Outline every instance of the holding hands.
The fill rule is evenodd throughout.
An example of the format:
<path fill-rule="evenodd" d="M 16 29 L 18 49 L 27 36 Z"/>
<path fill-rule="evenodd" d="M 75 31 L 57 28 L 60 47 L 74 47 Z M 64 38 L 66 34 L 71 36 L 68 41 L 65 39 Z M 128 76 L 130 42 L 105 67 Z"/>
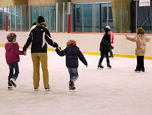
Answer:
<path fill-rule="evenodd" d="M 26 56 L 26 52 L 28 51 L 24 51 L 24 56 Z"/>

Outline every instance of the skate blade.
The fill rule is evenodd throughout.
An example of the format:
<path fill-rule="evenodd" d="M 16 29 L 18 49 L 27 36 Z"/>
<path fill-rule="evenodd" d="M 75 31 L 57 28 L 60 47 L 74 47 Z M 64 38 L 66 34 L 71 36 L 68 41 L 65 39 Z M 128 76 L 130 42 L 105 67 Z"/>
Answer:
<path fill-rule="evenodd" d="M 11 80 L 8 82 L 16 88 L 17 85 L 12 81 Z"/>
<path fill-rule="evenodd" d="M 12 90 L 13 88 L 12 87 L 8 87 L 8 90 Z"/>
<path fill-rule="evenodd" d="M 74 87 L 69 86 L 69 91 L 73 91 L 77 88 Z"/>
<path fill-rule="evenodd" d="M 103 68 L 102 68 L 98 68 L 96 69 L 103 70 Z"/>

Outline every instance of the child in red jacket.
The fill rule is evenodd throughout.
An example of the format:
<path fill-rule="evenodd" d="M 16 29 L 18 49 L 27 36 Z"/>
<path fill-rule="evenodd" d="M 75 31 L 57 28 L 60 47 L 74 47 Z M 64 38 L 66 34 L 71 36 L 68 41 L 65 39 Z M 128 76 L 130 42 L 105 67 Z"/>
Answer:
<path fill-rule="evenodd" d="M 14 87 L 11 86 L 17 87 L 16 86 L 15 82 L 18 76 L 19 72 L 18 62 L 20 61 L 19 55 L 26 55 L 26 52 L 25 51 L 21 51 L 19 50 L 19 46 L 17 42 L 16 41 L 16 35 L 15 33 L 11 33 L 7 35 L 7 40 L 9 41 L 5 44 L 5 48 L 6 52 L 5 55 L 6 61 L 9 67 L 10 73 L 9 71 L 8 82 L 8 90 L 10 90 Z M 15 70 L 15 72 L 13 75 L 13 70 Z"/>

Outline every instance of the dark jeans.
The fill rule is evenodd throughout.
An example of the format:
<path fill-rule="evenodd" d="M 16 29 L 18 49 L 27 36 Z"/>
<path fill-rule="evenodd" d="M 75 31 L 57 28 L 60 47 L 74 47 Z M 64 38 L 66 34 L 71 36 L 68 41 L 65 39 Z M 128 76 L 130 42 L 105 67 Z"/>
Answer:
<path fill-rule="evenodd" d="M 137 56 L 137 64 L 136 69 L 140 71 L 140 70 L 145 71 L 144 64 L 144 56 Z"/>
<path fill-rule="evenodd" d="M 110 64 L 108 53 L 102 53 L 101 51 L 101 56 L 99 60 L 99 64 L 100 66 L 104 58 L 104 55 L 106 57 L 107 65 L 111 65 Z"/>
<path fill-rule="evenodd" d="M 70 80 L 74 82 L 78 79 L 78 72 L 77 68 L 68 68 L 68 69 L 70 76 Z M 73 85 L 74 85 L 74 84 L 73 83 Z"/>
<path fill-rule="evenodd" d="M 14 78 L 16 80 L 18 76 L 19 72 L 19 69 L 18 62 L 11 62 L 13 63 L 8 63 L 9 69 L 10 70 L 8 78 L 8 86 L 12 86 L 9 82 L 11 78 Z M 13 75 L 13 71 L 15 70 L 15 73 Z"/>
<path fill-rule="evenodd" d="M 113 53 L 111 49 L 110 53 L 110 57 L 113 57 Z"/>

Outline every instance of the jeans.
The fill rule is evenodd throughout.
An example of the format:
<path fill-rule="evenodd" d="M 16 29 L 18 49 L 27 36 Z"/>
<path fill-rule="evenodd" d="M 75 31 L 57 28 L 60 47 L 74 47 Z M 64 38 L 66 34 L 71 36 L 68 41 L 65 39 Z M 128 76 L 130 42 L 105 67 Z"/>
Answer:
<path fill-rule="evenodd" d="M 110 57 L 113 57 L 113 53 L 111 49 L 110 53 Z"/>
<path fill-rule="evenodd" d="M 102 53 L 101 51 L 101 56 L 99 60 L 99 64 L 100 66 L 104 58 L 104 55 L 106 57 L 107 65 L 111 65 L 110 64 L 108 53 Z"/>
<path fill-rule="evenodd" d="M 68 68 L 68 69 L 70 76 L 70 80 L 74 82 L 78 79 L 78 72 L 77 68 Z"/>
<path fill-rule="evenodd" d="M 14 78 L 16 80 L 18 76 L 19 72 L 19 69 L 18 62 L 11 62 L 13 63 L 8 63 L 9 69 L 10 70 L 8 78 L 8 86 L 12 86 L 9 82 L 11 78 Z M 13 71 L 15 70 L 15 73 L 13 75 Z"/>

